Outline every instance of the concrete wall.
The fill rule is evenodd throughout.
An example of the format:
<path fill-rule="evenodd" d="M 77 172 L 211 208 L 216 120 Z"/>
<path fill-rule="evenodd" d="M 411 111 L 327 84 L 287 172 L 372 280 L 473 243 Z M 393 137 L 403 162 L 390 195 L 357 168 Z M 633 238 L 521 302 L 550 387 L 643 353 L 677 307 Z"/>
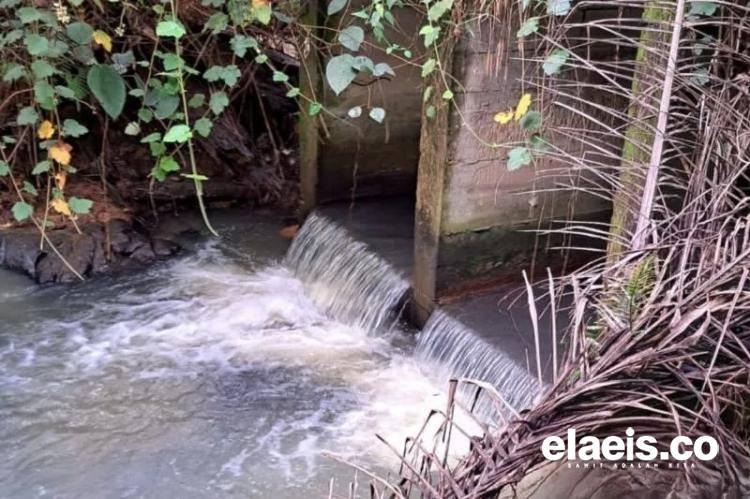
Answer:
<path fill-rule="evenodd" d="M 338 97 L 322 82 L 326 60 L 318 60 L 318 69 L 301 87 L 314 90 L 326 107 L 335 117 L 323 113 L 315 120 L 302 120 L 301 136 L 307 137 L 307 142 L 303 144 L 301 161 L 303 204 L 309 208 L 322 203 L 352 199 L 352 195 L 359 197 L 414 194 L 418 160 L 421 105 L 421 79 L 418 68 L 404 63 L 402 59 L 386 55 L 374 40 L 367 38 L 358 54 L 371 58 L 375 63 L 386 62 L 395 70 L 397 76 L 371 83 L 373 78 L 359 78 Z M 388 30 L 387 35 L 390 41 L 411 49 L 416 57 L 421 49 L 418 40 L 406 38 L 405 33 L 416 33 L 420 22 L 419 13 L 408 9 L 401 9 L 396 15 L 401 31 Z M 369 108 L 383 107 L 387 114 L 383 123 L 379 124 L 368 117 Z M 332 26 L 345 27 L 352 23 L 362 26 L 361 21 L 346 14 L 341 18 L 331 20 Z M 346 115 L 349 109 L 356 106 L 363 106 L 362 116 L 353 120 Z M 360 0 L 351 3 L 348 12 L 356 11 L 367 3 Z M 309 143 L 315 136 L 319 141 L 314 148 Z M 304 80 L 308 75 L 303 69 L 300 76 Z"/>
<path fill-rule="evenodd" d="M 514 108 L 523 92 L 534 94 L 532 109 L 541 110 L 546 124 L 545 138 L 567 152 L 585 153 L 581 144 L 555 134 L 548 129 L 581 124 L 581 119 L 573 113 L 539 100 L 540 96 L 524 81 L 537 70 L 531 64 L 518 60 L 514 29 L 506 30 L 483 24 L 472 26 L 445 58 L 453 68 L 452 73 L 461 84 L 452 89 L 455 95 L 455 106 L 441 106 L 438 97 L 428 104 L 439 106 L 435 119 L 422 124 L 422 153 L 417 190 L 415 300 L 425 310 L 433 302 L 454 294 L 503 281 L 521 281 L 521 269 L 543 271 L 547 265 L 559 272 L 565 263 L 572 265 L 585 255 L 570 253 L 565 261 L 563 253 L 548 249 L 563 244 L 596 244 L 592 241 L 564 241 L 557 237 L 543 237 L 529 231 L 557 226 L 556 220 L 582 219 L 607 221 L 609 205 L 597 197 L 554 188 L 584 182 L 586 178 L 571 178 L 571 169 L 551 154 L 515 171 L 508 171 L 506 159 L 508 148 L 523 142 L 525 135 L 516 122 L 503 125 L 493 122 L 493 116 L 498 112 Z M 594 91 L 582 86 L 578 91 L 580 97 L 592 102 L 603 99 Z M 506 147 L 492 148 L 482 144 L 477 136 L 487 143 L 501 144 Z M 506 54 L 497 54 L 498 47 L 515 47 Z M 526 57 L 533 53 L 534 47 L 526 46 Z M 503 36 L 512 36 L 511 40 L 497 40 Z M 613 151 L 621 146 L 613 141 Z"/>

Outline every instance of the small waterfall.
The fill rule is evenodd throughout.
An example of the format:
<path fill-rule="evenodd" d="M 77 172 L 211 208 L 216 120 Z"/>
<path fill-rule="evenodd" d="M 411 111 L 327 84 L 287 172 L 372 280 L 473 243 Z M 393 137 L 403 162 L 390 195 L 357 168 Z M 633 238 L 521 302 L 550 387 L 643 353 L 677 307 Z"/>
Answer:
<path fill-rule="evenodd" d="M 515 410 L 519 411 L 530 406 L 539 391 L 539 383 L 504 353 L 481 338 L 473 331 L 441 310 L 436 310 L 418 337 L 417 356 L 420 360 L 437 369 L 437 374 L 444 378 L 468 378 L 484 381 L 494 386 L 500 394 Z M 496 410 L 491 400 L 483 394 L 479 396 L 474 412 L 482 419 L 488 421 L 495 419 Z M 475 388 L 467 385 L 459 394 L 464 404 L 468 404 Z"/>
<path fill-rule="evenodd" d="M 317 304 L 338 320 L 358 326 L 369 332 L 382 327 L 401 301 L 409 288 L 408 282 L 384 260 L 371 251 L 366 244 L 353 240 L 345 229 L 322 216 L 313 213 L 308 218 L 296 236 L 285 258 L 285 265 L 304 283 L 308 293 Z"/>

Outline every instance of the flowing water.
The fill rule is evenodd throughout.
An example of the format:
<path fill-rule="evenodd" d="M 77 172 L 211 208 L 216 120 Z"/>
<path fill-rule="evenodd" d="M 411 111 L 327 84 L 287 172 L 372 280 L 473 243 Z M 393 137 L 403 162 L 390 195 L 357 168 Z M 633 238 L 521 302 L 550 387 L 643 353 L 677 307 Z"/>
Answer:
<path fill-rule="evenodd" d="M 399 449 L 405 436 L 415 433 L 431 408 L 445 408 L 445 381 L 453 368 L 471 362 L 470 357 L 450 358 L 449 349 L 464 348 L 426 330 L 415 345 L 414 334 L 394 319 L 408 287 L 406 281 L 335 225 L 315 216 L 301 231 L 287 256 L 271 219 L 254 214 L 252 225 L 233 215 L 220 221 L 222 240 L 198 240 L 183 256 L 143 271 L 92 280 L 82 284 L 38 289 L 21 277 L 0 270 L 0 497 L 244 497 L 297 498 L 326 497 L 331 476 L 342 486 L 353 478 L 352 469 L 320 455 L 326 450 L 378 471 L 392 468 L 394 457 L 373 437 L 377 432 Z"/>

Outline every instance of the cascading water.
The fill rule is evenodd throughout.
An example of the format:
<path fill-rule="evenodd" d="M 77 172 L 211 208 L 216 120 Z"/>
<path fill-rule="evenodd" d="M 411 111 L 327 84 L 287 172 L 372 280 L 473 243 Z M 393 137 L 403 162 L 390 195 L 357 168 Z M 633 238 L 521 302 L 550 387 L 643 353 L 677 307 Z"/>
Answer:
<path fill-rule="evenodd" d="M 307 293 L 314 302 L 336 319 L 348 324 L 355 325 L 367 331 L 377 331 L 382 327 L 407 292 L 409 285 L 387 262 L 369 250 L 365 244 L 354 240 L 345 229 L 314 212 L 308 218 L 295 238 L 286 256 L 285 264 L 305 285 Z"/>
<path fill-rule="evenodd" d="M 532 385 L 521 370 L 494 358 L 489 349 L 446 317 L 437 314 L 420 337 L 415 358 L 414 337 L 396 332 L 384 334 L 406 294 L 408 283 L 390 265 L 347 235 L 345 230 L 317 214 L 310 217 L 279 266 L 285 243 L 276 236 L 277 222 L 255 213 L 249 228 L 247 216 L 216 221 L 223 239 L 200 242 L 183 256 L 141 272 L 94 280 L 71 287 L 35 288 L 0 271 L 0 450 L 0 495 L 11 497 L 266 497 L 296 499 L 327 496 L 332 475 L 343 485 L 352 479 L 351 469 L 320 457 L 325 449 L 384 473 L 395 465 L 391 450 L 377 444 L 375 432 L 397 448 L 420 429 L 430 411 L 446 408 L 446 377 L 469 376 L 489 380 L 521 407 L 531 399 Z"/>
<path fill-rule="evenodd" d="M 516 411 L 526 408 L 532 403 L 539 391 L 539 382 L 501 351 L 482 339 L 473 331 L 441 310 L 437 310 L 432 315 L 419 336 L 416 351 L 417 358 L 423 363 L 432 367 L 441 378 L 468 378 L 486 382 L 495 387 L 500 395 Z M 503 410 L 506 415 L 509 411 L 500 403 L 493 404 L 489 396 L 480 395 L 473 411 L 484 421 L 497 420 L 497 409 Z M 465 384 L 459 394 L 465 405 L 469 405 L 476 388 Z"/>

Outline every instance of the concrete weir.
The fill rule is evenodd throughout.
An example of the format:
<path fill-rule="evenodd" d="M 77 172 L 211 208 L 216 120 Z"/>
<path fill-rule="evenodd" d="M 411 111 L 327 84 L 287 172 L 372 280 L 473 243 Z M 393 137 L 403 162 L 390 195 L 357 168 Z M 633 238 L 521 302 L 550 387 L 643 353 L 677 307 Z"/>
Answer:
<path fill-rule="evenodd" d="M 531 91 L 523 81 L 530 69 L 518 61 L 519 53 L 498 53 L 498 47 L 516 47 L 514 29 L 496 29 L 477 23 L 454 42 L 447 42 L 442 54 L 443 66 L 455 76 L 454 100 L 446 105 L 437 91 L 424 103 L 421 90 L 428 84 L 440 89 L 441 81 L 423 81 L 416 66 L 406 66 L 378 51 L 364 52 L 376 62 L 389 62 L 398 76 L 364 85 L 353 85 L 337 97 L 322 84 L 320 71 L 310 72 L 302 87 L 314 89 L 337 118 L 320 115 L 315 119 L 305 117 L 301 123 L 303 140 L 301 170 L 304 215 L 330 201 L 358 202 L 365 197 L 411 196 L 414 225 L 412 281 L 412 315 L 417 325 L 423 325 L 438 302 L 473 290 L 520 281 L 522 269 L 542 271 L 548 266 L 559 272 L 582 255 L 564 254 L 554 248 L 575 242 L 542 235 L 538 231 L 553 228 L 559 220 L 605 220 L 610 208 L 598 198 L 556 188 L 575 183 L 574 174 L 556 163 L 552 156 L 535 161 L 533 165 L 510 171 L 506 162 L 508 147 L 488 147 L 476 138 L 495 144 L 518 144 L 524 137 L 518 126 L 502 127 L 493 121 L 494 113 L 513 108 L 523 93 Z M 383 106 L 388 113 L 382 125 L 366 117 L 367 107 L 359 119 L 347 119 L 347 109 L 356 106 Z M 392 34 L 396 43 L 413 49 L 416 56 L 422 41 L 405 39 L 403 33 L 417 31 L 404 29 Z M 418 14 L 403 8 L 399 24 L 410 27 L 419 26 Z M 559 126 L 571 121 L 569 114 L 552 110 L 544 119 Z M 551 142 L 568 150 L 575 146 L 558 137 L 549 137 Z M 436 106 L 434 117 L 426 117 L 427 106 Z M 316 68 L 324 63 L 313 55 Z M 488 63 L 501 60 L 502 67 Z"/>

